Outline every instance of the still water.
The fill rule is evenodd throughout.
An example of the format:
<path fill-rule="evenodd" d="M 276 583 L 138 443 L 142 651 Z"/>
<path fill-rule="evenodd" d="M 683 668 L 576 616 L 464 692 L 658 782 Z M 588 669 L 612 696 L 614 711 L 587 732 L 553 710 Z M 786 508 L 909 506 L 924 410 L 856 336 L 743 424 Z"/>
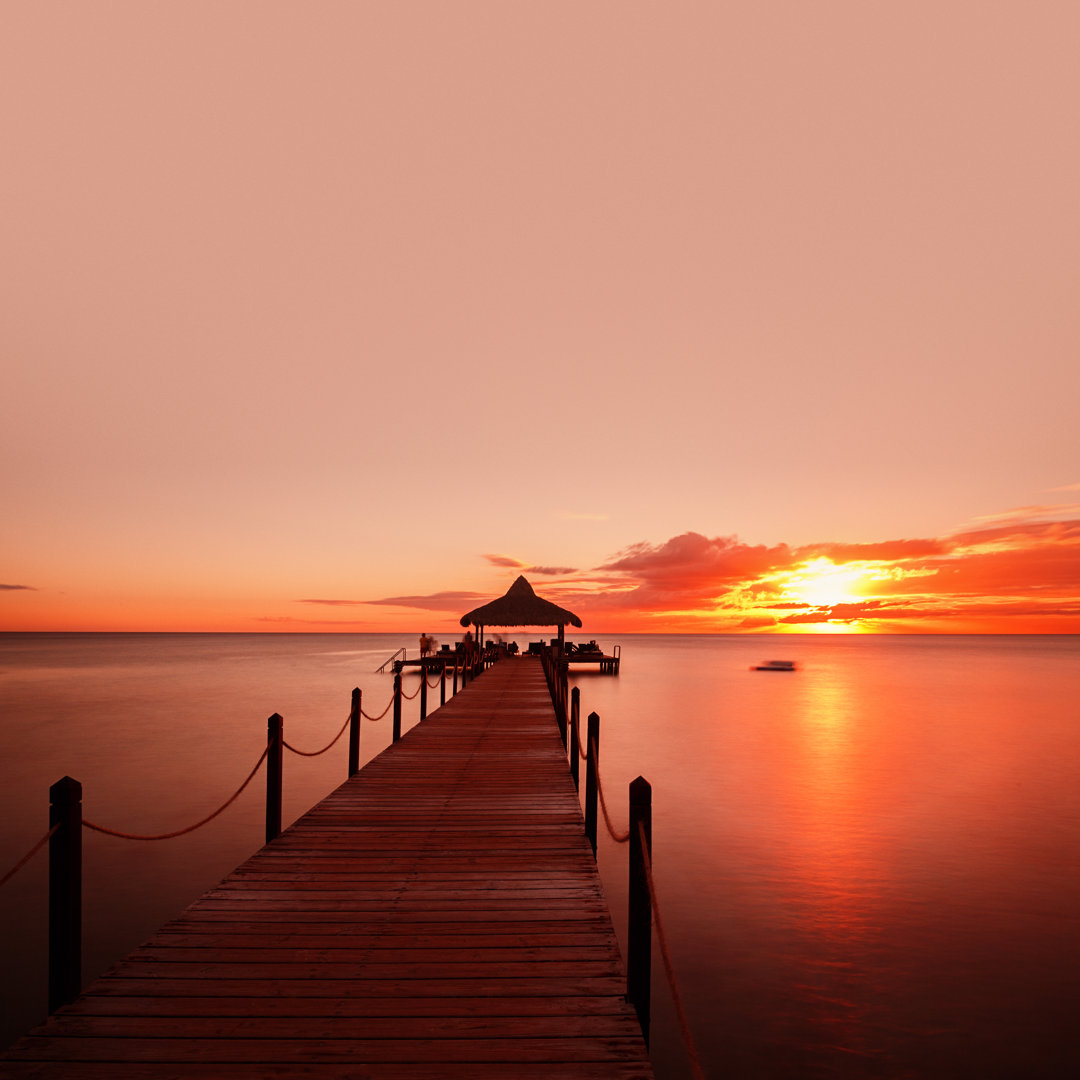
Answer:
<path fill-rule="evenodd" d="M 1057 1077 L 1080 1072 L 1080 1042 L 1073 1033 L 1080 987 L 1080 637 L 626 636 L 598 641 L 624 647 L 621 675 L 574 674 L 585 712 L 601 714 L 602 783 L 618 827 L 624 825 L 626 784 L 640 773 L 653 784 L 655 868 L 662 914 L 690 1024 L 709 1077 Z M 366 712 L 378 714 L 390 697 L 391 678 L 373 670 L 401 645 L 416 648 L 412 635 L 30 635 L 0 634 L 0 729 L 4 750 L 0 806 L 0 874 L 47 830 L 47 787 L 65 773 L 83 781 L 85 817 L 128 832 L 165 832 L 201 818 L 231 794 L 261 753 L 269 713 L 283 713 L 287 740 L 304 750 L 323 746 L 345 721 L 352 686 L 362 687 Z M 84 977 L 89 979 L 127 952 L 251 853 L 263 840 L 262 776 L 221 818 L 192 835 L 154 844 L 85 835 Z M 0 892 L 1 1046 L 44 1016 L 46 862 L 41 854 Z M 285 821 L 291 821 L 345 778 L 345 740 L 319 759 L 285 758 Z M 658 956 L 654 960 L 652 1053 L 660 1080 L 690 1075 Z M 625 851 L 602 834 L 598 861 L 621 941 L 625 932 Z M 369 760 L 390 742 L 389 718 L 362 726 L 361 759 Z M 795 674 L 751 672 L 753 663 L 771 658 L 795 660 Z M 416 722 L 416 700 L 406 703 L 405 728 Z"/>

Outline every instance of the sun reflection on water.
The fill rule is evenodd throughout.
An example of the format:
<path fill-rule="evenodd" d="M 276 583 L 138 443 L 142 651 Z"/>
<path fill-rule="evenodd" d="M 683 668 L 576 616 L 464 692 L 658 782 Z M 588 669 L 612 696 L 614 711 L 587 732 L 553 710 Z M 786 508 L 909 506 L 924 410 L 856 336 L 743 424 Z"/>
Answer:
<path fill-rule="evenodd" d="M 820 679 L 806 681 L 792 716 L 789 776 L 798 777 L 789 808 L 787 843 L 781 845 L 779 874 L 787 883 L 791 929 L 809 963 L 803 967 L 804 979 L 793 988 L 803 1004 L 811 1042 L 864 1058 L 881 1052 L 873 1031 L 874 974 L 869 960 L 880 943 L 881 925 L 875 916 L 882 876 L 865 826 L 873 769 L 868 767 L 858 704 L 850 684 Z"/>

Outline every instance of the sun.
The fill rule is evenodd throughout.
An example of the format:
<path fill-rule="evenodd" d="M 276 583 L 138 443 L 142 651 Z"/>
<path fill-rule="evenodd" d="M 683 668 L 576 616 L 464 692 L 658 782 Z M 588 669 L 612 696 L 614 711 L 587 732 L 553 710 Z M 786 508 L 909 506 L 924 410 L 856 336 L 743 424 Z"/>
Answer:
<path fill-rule="evenodd" d="M 838 565 L 825 557 L 819 557 L 789 572 L 784 582 L 785 595 L 815 607 L 831 607 L 838 604 L 852 603 L 862 598 L 859 587 L 868 576 L 864 568 L 857 565 Z"/>

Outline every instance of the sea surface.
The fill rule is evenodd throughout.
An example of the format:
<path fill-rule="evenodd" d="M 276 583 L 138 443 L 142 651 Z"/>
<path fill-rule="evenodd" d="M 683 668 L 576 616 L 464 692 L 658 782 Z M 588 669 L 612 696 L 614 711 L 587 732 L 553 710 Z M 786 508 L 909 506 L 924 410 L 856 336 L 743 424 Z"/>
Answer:
<path fill-rule="evenodd" d="M 641 773 L 654 787 L 653 855 L 662 922 L 698 1052 L 709 1077 L 1052 1077 L 1080 1075 L 1080 642 L 1076 636 L 622 636 L 596 639 L 623 648 L 621 675 L 575 674 L 583 709 L 601 716 L 601 780 L 616 825 L 625 826 L 626 785 Z M 391 676 L 374 672 L 398 647 L 417 648 L 414 635 L 274 635 L 0 634 L 0 874 L 5 873 L 48 828 L 48 786 L 67 773 L 83 783 L 85 818 L 125 831 L 153 833 L 183 827 L 210 812 L 231 795 L 263 751 L 269 714 L 284 715 L 286 739 L 303 750 L 324 746 L 346 720 L 353 685 L 363 689 L 365 711 L 377 715 L 390 699 Z M 98 975 L 250 855 L 262 843 L 264 786 L 261 775 L 222 816 L 194 834 L 152 844 L 85 834 L 84 979 Z M 43 851 L 0 891 L 0 1046 L 45 1017 L 47 860 Z M 289 823 L 346 778 L 345 739 L 320 758 L 285 758 L 284 819 Z M 659 956 L 654 954 L 652 1056 L 660 1080 L 691 1075 Z M 626 850 L 602 831 L 597 860 L 621 941 L 625 943 Z M 362 725 L 361 758 L 368 761 L 390 743 L 390 717 Z M 750 671 L 764 659 L 794 660 L 793 674 Z M 405 729 L 417 721 L 416 700 L 405 703 Z M 516 634 L 521 647 L 538 635 Z"/>

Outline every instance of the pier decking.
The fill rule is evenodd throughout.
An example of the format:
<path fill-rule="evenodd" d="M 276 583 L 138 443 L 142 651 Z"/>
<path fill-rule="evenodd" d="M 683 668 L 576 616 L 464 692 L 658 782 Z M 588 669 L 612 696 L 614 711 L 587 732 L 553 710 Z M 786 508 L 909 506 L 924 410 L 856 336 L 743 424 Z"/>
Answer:
<path fill-rule="evenodd" d="M 48 1020 L 0 1056 L 0 1076 L 86 1080 L 206 1077 L 363 1078 L 367 1080 L 645 1078 L 654 1076 L 633 1010 L 626 1002 L 624 971 L 539 661 L 521 658 L 501 661 L 412 730 Z"/>

